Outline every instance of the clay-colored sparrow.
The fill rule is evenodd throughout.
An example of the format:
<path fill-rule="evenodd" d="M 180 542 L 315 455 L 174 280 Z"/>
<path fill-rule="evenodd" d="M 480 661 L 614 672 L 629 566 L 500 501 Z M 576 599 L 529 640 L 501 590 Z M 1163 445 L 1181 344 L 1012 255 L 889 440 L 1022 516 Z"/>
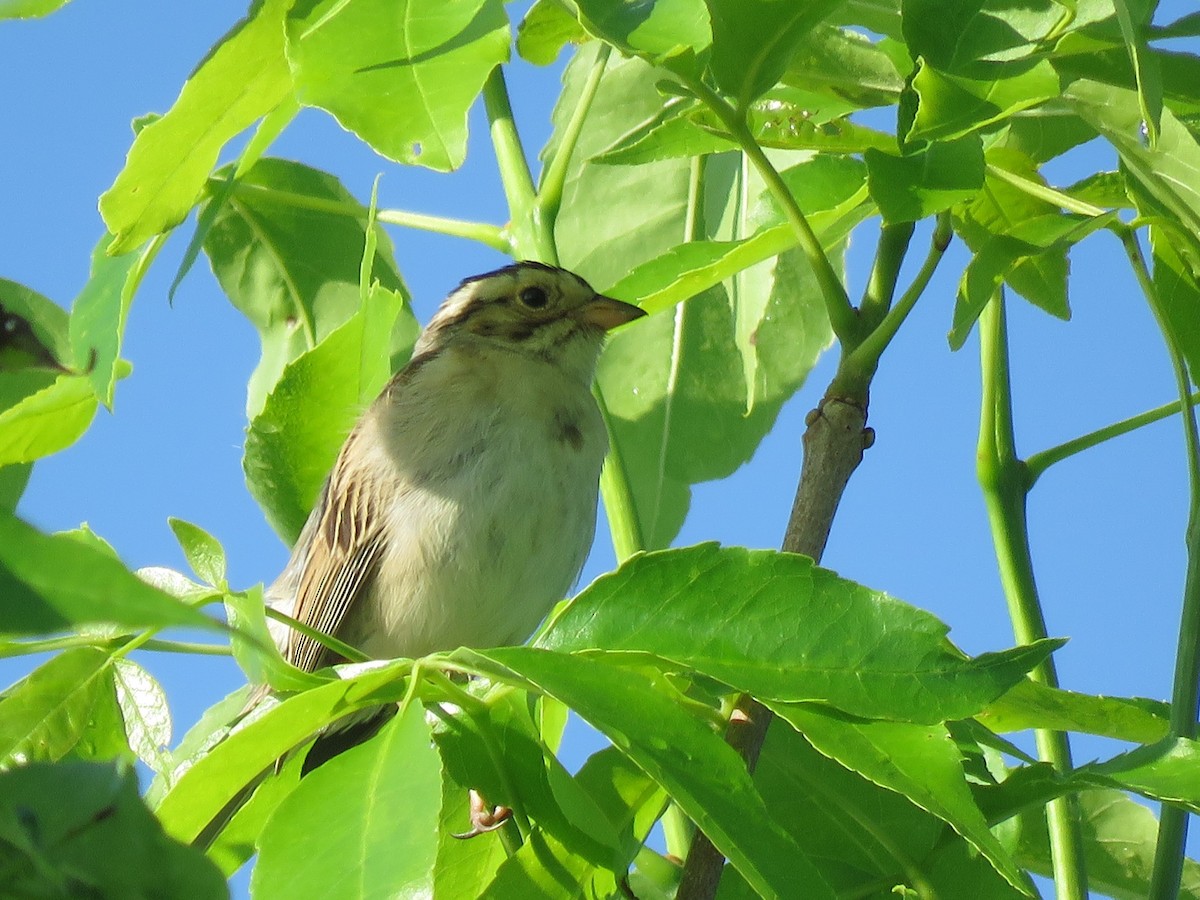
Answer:
<path fill-rule="evenodd" d="M 370 658 L 415 657 L 460 646 L 490 647 L 524 641 L 577 578 L 593 540 L 600 470 L 608 439 L 590 387 L 605 331 L 645 314 L 637 307 L 600 295 L 573 272 L 524 261 L 463 282 L 445 301 L 416 345 L 411 362 L 394 377 L 350 433 L 282 574 L 267 592 L 268 602 L 300 621 L 356 647 Z M 337 661 L 316 641 L 280 625 L 275 635 L 288 661 L 308 672 Z"/>

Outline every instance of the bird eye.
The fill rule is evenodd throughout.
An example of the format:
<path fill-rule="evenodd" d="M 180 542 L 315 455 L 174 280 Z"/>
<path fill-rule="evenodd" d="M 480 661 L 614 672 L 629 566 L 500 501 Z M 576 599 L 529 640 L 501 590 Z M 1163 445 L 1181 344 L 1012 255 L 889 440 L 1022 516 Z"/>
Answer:
<path fill-rule="evenodd" d="M 547 306 L 549 299 L 544 289 L 536 286 L 530 286 L 521 290 L 518 296 L 522 304 L 531 309 L 541 309 Z"/>

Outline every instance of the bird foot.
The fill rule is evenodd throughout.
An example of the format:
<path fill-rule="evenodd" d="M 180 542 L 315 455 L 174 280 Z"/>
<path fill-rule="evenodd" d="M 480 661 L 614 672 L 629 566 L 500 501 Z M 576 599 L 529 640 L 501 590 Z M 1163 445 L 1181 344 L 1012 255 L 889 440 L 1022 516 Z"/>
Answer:
<path fill-rule="evenodd" d="M 490 807 L 479 792 L 472 789 L 469 793 L 471 830 L 463 833 L 456 833 L 452 835 L 455 839 L 466 840 L 493 831 L 501 827 L 512 815 L 511 809 L 504 806 L 498 806 Z"/>

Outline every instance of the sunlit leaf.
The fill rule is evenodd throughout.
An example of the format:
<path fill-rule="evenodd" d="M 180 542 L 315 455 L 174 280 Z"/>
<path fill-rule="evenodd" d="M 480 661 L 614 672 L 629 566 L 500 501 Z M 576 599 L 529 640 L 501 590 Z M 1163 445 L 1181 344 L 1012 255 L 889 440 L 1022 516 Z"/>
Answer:
<path fill-rule="evenodd" d="M 289 363 L 248 430 L 243 463 L 248 486 L 277 532 L 290 544 L 296 539 L 344 440 L 360 414 L 376 396 L 391 376 L 389 348 L 394 325 L 406 305 L 400 294 L 376 286 L 367 305 L 308 352 Z"/>
<path fill-rule="evenodd" d="M 537 646 L 562 651 L 597 649 L 647 652 L 696 669 L 761 699 L 783 701 L 822 701 L 854 715 L 931 724 L 974 714 L 1014 684 L 1056 645 L 1046 642 L 969 659 L 954 651 L 945 639 L 948 628 L 928 613 L 841 578 L 799 555 L 706 545 L 634 556 L 615 573 L 601 577 L 567 605 L 537 638 Z M 780 628 L 779 622 L 805 622 L 804 628 Z"/>
<path fill-rule="evenodd" d="M 292 80 L 284 54 L 283 19 L 291 0 L 264 0 L 218 44 L 184 86 L 169 112 L 139 131 L 123 168 L 111 188 L 100 198 L 100 210 L 108 229 L 115 237 L 107 251 L 115 255 L 129 252 L 154 235 L 167 231 L 182 221 L 198 198 L 225 142 L 274 108 L 291 93 Z"/>
<path fill-rule="evenodd" d="M 467 113 L 492 69 L 508 57 L 510 39 L 508 21 L 501 0 L 470 0 L 453 3 L 428 0 L 303 0 L 290 9 L 287 20 L 288 54 L 295 73 L 297 95 L 303 104 L 327 110 L 380 154 L 392 160 L 449 172 L 462 164 L 466 151 Z"/>
<path fill-rule="evenodd" d="M 440 760 L 432 747 L 423 705 L 413 700 L 403 714 L 395 717 L 372 740 L 346 751 L 306 776 L 279 806 L 262 832 L 251 886 L 256 898 L 291 898 L 301 895 L 341 898 L 429 895 L 432 891 L 442 784 Z"/>

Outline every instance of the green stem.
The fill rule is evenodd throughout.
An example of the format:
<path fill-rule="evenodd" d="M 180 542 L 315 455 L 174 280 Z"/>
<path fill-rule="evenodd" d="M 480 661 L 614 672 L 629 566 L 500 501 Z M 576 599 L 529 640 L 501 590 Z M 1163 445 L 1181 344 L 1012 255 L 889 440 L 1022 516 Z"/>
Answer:
<path fill-rule="evenodd" d="M 938 216 L 929 251 L 923 264 L 909 287 L 896 304 L 886 311 L 882 319 L 860 343 L 849 352 L 841 368 L 845 372 L 856 372 L 856 377 L 869 376 L 874 373 L 884 352 L 926 288 L 944 255 L 952 236 L 952 229 L 949 213 L 944 213 Z"/>
<path fill-rule="evenodd" d="M 986 173 L 1013 186 L 1033 197 L 1050 203 L 1070 212 L 1093 217 L 1104 215 L 1109 211 L 1073 197 L 1039 182 L 1028 179 L 993 164 L 987 164 Z"/>
<path fill-rule="evenodd" d="M 537 217 L 551 232 L 560 210 L 565 183 L 571 161 L 585 121 L 600 85 L 612 48 L 606 44 L 601 44 L 590 69 L 578 101 L 563 132 L 557 148 L 544 173 L 541 186 L 537 196 Z"/>
<path fill-rule="evenodd" d="M 1136 277 L 1163 336 L 1170 358 L 1180 400 L 1186 447 L 1190 498 L 1185 540 L 1187 559 L 1183 600 L 1172 691 L 1170 721 L 1172 735 L 1193 740 L 1197 734 L 1197 713 L 1200 702 L 1200 441 L 1194 409 L 1189 401 L 1191 383 L 1185 360 L 1168 325 L 1157 290 L 1146 264 L 1135 230 L 1125 227 L 1119 234 Z M 1190 813 L 1180 808 L 1162 804 L 1153 871 L 1148 900 L 1169 900 L 1178 896 Z"/>
<path fill-rule="evenodd" d="M 913 222 L 884 225 L 881 230 L 871 274 L 859 307 L 860 315 L 865 323 L 872 327 L 881 321 L 891 307 L 900 270 L 903 264 L 915 227 Z"/>
<path fill-rule="evenodd" d="M 687 87 L 713 111 L 756 169 L 796 233 L 800 248 L 813 269 L 833 331 L 844 345 L 854 345 L 861 337 L 861 324 L 842 283 L 816 235 L 786 184 L 750 131 L 743 117 L 714 91 L 698 80 L 687 82 Z"/>
<path fill-rule="evenodd" d="M 1032 455 L 1025 462 L 1026 477 L 1030 486 L 1051 466 L 1085 450 L 1180 412 L 1185 406 L 1178 401 L 1174 401 L 1101 428 Z M 1189 395 L 1188 405 L 1194 406 L 1200 402 L 1200 391 Z"/>
<path fill-rule="evenodd" d="M 530 168 L 516 125 L 502 67 L 498 65 L 490 74 L 483 88 L 485 109 L 490 125 L 490 132 L 499 172 L 509 211 L 510 220 L 509 239 L 513 255 L 522 258 L 530 258 L 551 264 L 557 264 L 557 254 L 551 229 L 544 228 L 536 220 L 536 192 Z"/>
<path fill-rule="evenodd" d="M 600 486 L 615 554 L 619 564 L 635 553 L 645 549 L 646 544 L 620 444 L 615 438 L 612 425 L 612 418 L 600 388 L 594 384 L 593 393 L 610 436 L 610 447 L 601 472 Z"/>
<path fill-rule="evenodd" d="M 0 642 L 0 658 L 21 656 L 47 652 L 53 652 L 80 647 L 94 647 L 98 649 L 113 649 L 132 639 L 136 635 L 126 635 L 98 640 L 95 636 L 83 635 L 70 635 L 55 638 L 27 641 Z M 229 645 L 154 639 L 143 642 L 141 648 L 148 651 L 227 656 L 232 654 Z"/>
<path fill-rule="evenodd" d="M 978 473 L 994 543 L 999 571 L 1017 643 L 1026 644 L 1048 637 L 1033 570 L 1027 524 L 1027 482 L 1022 461 L 1017 457 L 1014 437 L 1007 332 L 1002 294 L 998 294 L 986 307 L 980 321 L 983 392 L 977 462 Z M 1087 900 L 1087 880 L 1076 799 L 1072 794 L 1047 803 L 1047 817 L 1057 897 L 1061 900 Z M 1034 733 L 1039 756 L 1064 775 L 1072 769 L 1069 741 L 1065 732 L 1037 728 Z M 1047 658 L 1030 673 L 1031 680 L 1054 688 L 1058 685 L 1054 662 Z"/>
<path fill-rule="evenodd" d="M 369 662 L 370 658 L 354 647 L 336 638 L 310 626 L 277 609 L 266 605 L 265 610 L 266 616 L 288 626 L 302 635 L 315 641 L 332 652 L 353 663 Z"/>
<path fill-rule="evenodd" d="M 509 249 L 509 243 L 500 227 L 486 223 L 462 220 L 402 210 L 386 209 L 377 211 L 376 220 L 383 223 L 417 229 L 472 240 L 506 253 Z M 233 189 L 234 194 L 251 195 L 292 208 L 362 219 L 366 217 L 367 212 L 360 204 L 322 198 L 239 181 Z M 209 184 L 216 190 L 222 189 L 226 183 L 220 179 L 210 179 Z"/>

